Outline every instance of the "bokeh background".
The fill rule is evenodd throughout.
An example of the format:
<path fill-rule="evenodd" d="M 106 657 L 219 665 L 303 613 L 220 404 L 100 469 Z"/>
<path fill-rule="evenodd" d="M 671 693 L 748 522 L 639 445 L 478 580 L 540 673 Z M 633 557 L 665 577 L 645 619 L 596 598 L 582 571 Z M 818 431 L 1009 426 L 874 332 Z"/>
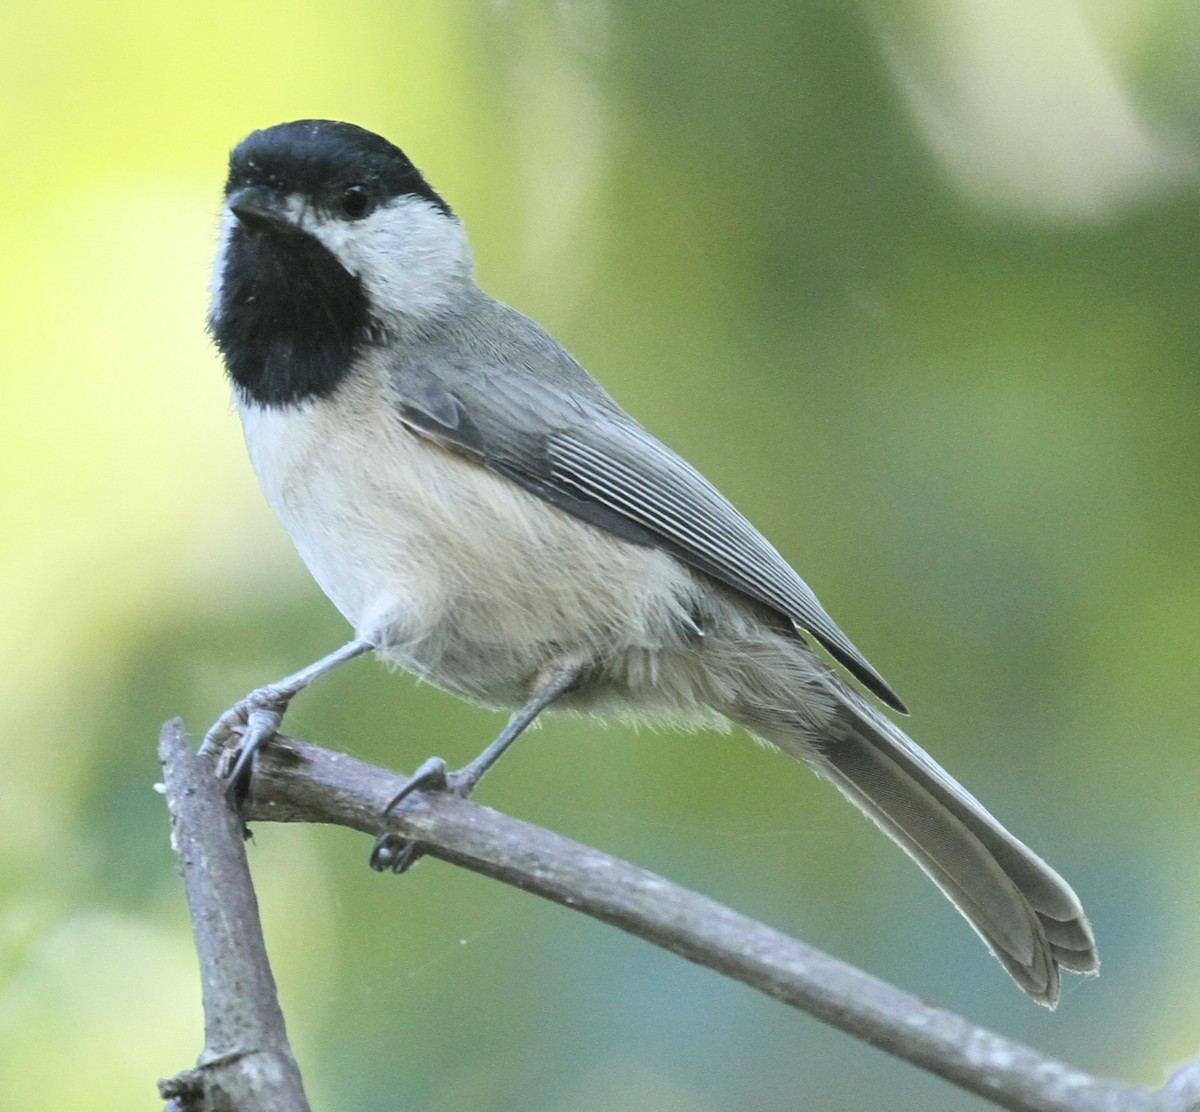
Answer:
<path fill-rule="evenodd" d="M 641 420 L 710 475 L 797 565 L 838 620 L 910 703 L 912 733 L 1074 883 L 1092 914 L 1105 964 L 1099 980 L 1070 979 L 1056 1015 L 1027 1003 L 932 886 L 826 785 L 743 736 L 649 734 L 560 718 L 529 736 L 487 781 L 480 799 L 666 874 L 983 1023 L 1091 1070 L 1150 1085 L 1200 1046 L 1200 756 L 1200 437 L 1199 265 L 1200 9 L 1190 0 L 866 0 L 862 3 L 382 0 L 279 4 L 8 2 L 0 45 L 0 325 L 3 613 L 0 738 L 0 1108 L 154 1109 L 154 1081 L 192 1063 L 203 1039 L 197 977 L 153 756 L 161 720 L 181 713 L 196 734 L 241 693 L 320 656 L 347 636 L 261 501 L 203 322 L 226 151 L 252 128 L 307 115 L 351 119 L 399 141 L 468 223 L 483 285 L 549 326 Z M 777 1004 L 587 919 L 431 860 L 398 881 L 367 871 L 368 840 L 341 830 L 258 827 L 251 851 L 270 946 L 296 1050 L 316 1108 L 664 1112 L 978 1108 L 977 1101 Z M 360 660 L 300 698 L 287 721 L 295 734 L 404 770 L 433 752 L 465 762 L 503 720 Z"/>

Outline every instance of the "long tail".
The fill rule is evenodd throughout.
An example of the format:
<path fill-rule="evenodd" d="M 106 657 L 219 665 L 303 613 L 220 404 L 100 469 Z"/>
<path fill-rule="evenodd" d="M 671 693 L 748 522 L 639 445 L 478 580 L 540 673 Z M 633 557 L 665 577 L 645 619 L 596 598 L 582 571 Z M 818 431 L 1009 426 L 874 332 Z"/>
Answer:
<path fill-rule="evenodd" d="M 1099 964 L 1091 928 L 1075 893 L 1053 869 L 1010 833 L 981 804 L 910 739 L 819 663 L 797 642 L 774 637 L 740 648 L 736 681 L 725 690 L 737 693 L 719 708 L 729 717 L 808 764 L 829 780 L 918 863 L 958 909 L 1021 988 L 1038 1002 L 1053 1008 L 1059 996 L 1059 967 L 1081 973 L 1097 973 Z"/>

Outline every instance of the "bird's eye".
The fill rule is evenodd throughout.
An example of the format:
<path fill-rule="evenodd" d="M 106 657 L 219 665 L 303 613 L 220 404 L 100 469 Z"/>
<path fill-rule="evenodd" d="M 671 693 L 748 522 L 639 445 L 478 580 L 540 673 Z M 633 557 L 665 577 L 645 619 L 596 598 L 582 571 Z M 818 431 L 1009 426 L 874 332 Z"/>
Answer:
<path fill-rule="evenodd" d="M 340 198 L 340 206 L 343 215 L 350 219 L 359 219 L 367 215 L 371 208 L 371 196 L 367 187 L 359 182 L 345 187 Z"/>

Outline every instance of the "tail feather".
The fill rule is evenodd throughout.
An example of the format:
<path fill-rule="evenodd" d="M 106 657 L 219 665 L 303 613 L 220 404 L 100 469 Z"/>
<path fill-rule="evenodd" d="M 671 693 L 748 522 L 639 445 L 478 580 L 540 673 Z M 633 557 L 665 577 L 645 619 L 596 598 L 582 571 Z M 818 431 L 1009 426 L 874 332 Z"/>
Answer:
<path fill-rule="evenodd" d="M 909 759 L 910 740 L 903 748 L 895 745 L 894 730 L 874 730 L 856 715 L 847 713 L 825 748 L 823 773 L 915 860 L 955 905 L 1022 989 L 1039 1002 L 1052 1006 L 1059 997 L 1059 966 L 1089 972 L 1097 967 L 1090 927 L 1073 892 L 1053 870 L 1013 837 L 967 793 L 945 777 L 927 778 L 921 765 Z"/>
<path fill-rule="evenodd" d="M 1053 1008 L 1060 994 L 1059 967 L 1084 974 L 1098 971 L 1098 960 L 1091 928 L 1075 893 L 1051 867 L 1008 832 L 975 798 L 894 725 L 831 674 L 821 676 L 828 714 L 813 714 L 814 676 L 810 670 L 803 684 L 792 689 L 790 714 L 777 689 L 757 705 L 742 698 L 724 712 L 747 728 L 814 767 L 910 855 L 958 909 L 1021 988 L 1037 1001 Z M 760 694 L 775 686 L 761 672 Z M 806 688 L 805 701 L 796 698 Z"/>

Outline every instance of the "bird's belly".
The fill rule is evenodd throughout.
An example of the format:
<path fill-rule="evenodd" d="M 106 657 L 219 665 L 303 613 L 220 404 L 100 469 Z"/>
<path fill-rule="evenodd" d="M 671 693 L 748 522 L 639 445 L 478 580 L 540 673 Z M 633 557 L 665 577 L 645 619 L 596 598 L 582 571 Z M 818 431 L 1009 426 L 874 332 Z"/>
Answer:
<path fill-rule="evenodd" d="M 473 461 L 414 434 L 388 413 L 319 402 L 288 410 L 242 407 L 247 443 L 265 493 L 315 579 L 361 637 L 374 638 L 385 656 L 446 690 L 489 705 L 514 706 L 523 702 L 537 676 L 550 664 L 569 658 L 605 675 L 604 701 L 622 703 L 625 688 L 656 671 L 658 657 L 677 655 L 696 634 L 694 613 L 700 585 L 687 567 L 657 549 L 632 545 L 575 519 Z"/>

